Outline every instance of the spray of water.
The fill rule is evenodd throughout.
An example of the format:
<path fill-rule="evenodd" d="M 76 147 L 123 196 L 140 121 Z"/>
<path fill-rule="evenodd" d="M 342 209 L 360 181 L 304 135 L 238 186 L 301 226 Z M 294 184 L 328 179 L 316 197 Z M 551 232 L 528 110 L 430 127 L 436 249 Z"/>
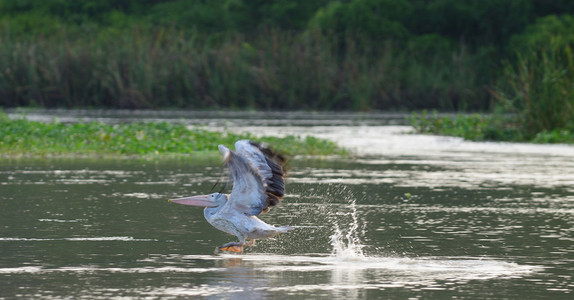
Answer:
<path fill-rule="evenodd" d="M 329 258 L 335 261 L 356 260 L 366 260 L 364 240 L 366 224 L 360 213 L 360 207 L 357 206 L 356 201 L 360 201 L 353 192 L 345 186 L 335 184 L 327 186 L 323 189 L 308 193 L 309 203 L 293 204 L 298 214 L 289 214 L 289 219 L 283 223 L 289 224 L 298 230 L 298 234 L 283 235 L 277 240 L 281 244 L 278 249 L 283 255 L 287 251 L 293 251 L 299 253 L 329 254 Z M 259 249 L 265 246 L 263 242 L 258 244 Z M 344 203 L 334 201 L 340 199 L 346 199 Z M 273 252 L 272 248 L 262 250 Z M 326 244 L 326 239 L 331 242 Z"/>
<path fill-rule="evenodd" d="M 360 228 L 355 199 L 352 199 L 349 204 L 349 212 L 340 214 L 339 217 L 342 215 L 346 217 L 340 218 L 336 218 L 333 223 L 334 225 L 334 232 L 330 237 L 332 248 L 331 256 L 344 260 L 362 260 L 366 259 L 363 250 L 364 245 L 361 243 L 360 236 Z M 350 219 L 347 227 L 343 228 L 339 222 L 344 222 Z"/>

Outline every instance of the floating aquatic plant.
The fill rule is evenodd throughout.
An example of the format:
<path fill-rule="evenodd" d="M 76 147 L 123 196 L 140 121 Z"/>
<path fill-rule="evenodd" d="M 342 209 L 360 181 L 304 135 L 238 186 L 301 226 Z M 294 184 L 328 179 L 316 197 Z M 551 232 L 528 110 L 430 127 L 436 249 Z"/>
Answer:
<path fill-rule="evenodd" d="M 249 139 L 270 144 L 275 150 L 290 155 L 325 155 L 344 154 L 345 151 L 329 141 L 311 137 L 304 138 L 295 136 L 277 137 L 256 137 L 249 133 L 233 133 L 226 131 L 213 131 L 195 127 L 189 128 L 182 124 L 163 122 L 144 122 L 120 124 L 107 124 L 96 122 L 66 124 L 54 121 L 48 123 L 31 121 L 24 119 L 10 119 L 6 114 L 0 114 L 0 154 L 11 156 L 79 155 L 145 156 L 178 155 L 187 155 L 201 153 L 216 153 L 218 144 L 233 145 L 238 139 Z"/>

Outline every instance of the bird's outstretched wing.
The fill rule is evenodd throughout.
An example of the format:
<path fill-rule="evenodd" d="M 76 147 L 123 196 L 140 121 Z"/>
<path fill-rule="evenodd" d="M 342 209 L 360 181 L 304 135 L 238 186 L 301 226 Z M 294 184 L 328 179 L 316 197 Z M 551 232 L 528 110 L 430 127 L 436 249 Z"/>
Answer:
<path fill-rule="evenodd" d="M 230 169 L 230 175 L 233 186 L 229 199 L 230 208 L 248 215 L 257 215 L 267 212 L 271 206 L 277 205 L 281 200 L 284 195 L 285 188 L 283 176 L 284 174 L 283 166 L 285 162 L 284 158 L 259 144 L 245 140 L 241 140 L 235 143 L 235 153 L 222 145 L 218 146 L 223 155 L 224 162 Z"/>

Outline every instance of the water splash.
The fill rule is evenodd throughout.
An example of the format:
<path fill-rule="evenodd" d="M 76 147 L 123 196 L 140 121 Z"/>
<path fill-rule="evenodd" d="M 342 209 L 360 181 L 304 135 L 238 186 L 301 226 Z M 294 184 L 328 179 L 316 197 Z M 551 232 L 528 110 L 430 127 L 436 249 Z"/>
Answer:
<path fill-rule="evenodd" d="M 365 260 L 366 257 L 363 251 L 364 246 L 360 239 L 360 232 L 365 230 L 358 230 L 365 227 L 359 225 L 359 222 L 355 199 L 353 198 L 349 204 L 350 211 L 347 213 L 343 213 L 335 214 L 339 217 L 344 216 L 344 218 L 337 218 L 333 220 L 334 228 L 334 232 L 330 237 L 332 248 L 331 256 L 343 260 Z M 344 229 L 340 225 L 341 220 L 346 220 L 350 218 L 349 227 Z"/>

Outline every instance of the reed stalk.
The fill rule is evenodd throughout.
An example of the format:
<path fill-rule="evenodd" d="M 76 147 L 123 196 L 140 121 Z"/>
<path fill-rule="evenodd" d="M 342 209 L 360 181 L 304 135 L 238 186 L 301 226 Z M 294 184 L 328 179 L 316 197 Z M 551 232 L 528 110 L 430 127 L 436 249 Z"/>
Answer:
<path fill-rule="evenodd" d="M 203 36 L 194 31 L 171 28 L 150 29 L 135 27 L 121 30 L 100 30 L 89 36 L 67 33 L 65 28 L 53 35 L 20 37 L 9 35 L 0 36 L 0 105 L 7 106 L 145 108 L 175 107 L 182 108 L 220 108 L 349 110 L 438 108 L 443 109 L 484 109 L 489 96 L 483 89 L 474 57 L 460 45 L 452 48 L 444 53 L 435 51 L 421 54 L 417 48 L 405 48 L 390 40 L 378 42 L 364 41 L 348 36 L 342 43 L 327 33 L 316 31 L 297 34 L 279 30 L 270 30 L 250 38 L 237 34 L 224 34 L 218 38 Z"/>

